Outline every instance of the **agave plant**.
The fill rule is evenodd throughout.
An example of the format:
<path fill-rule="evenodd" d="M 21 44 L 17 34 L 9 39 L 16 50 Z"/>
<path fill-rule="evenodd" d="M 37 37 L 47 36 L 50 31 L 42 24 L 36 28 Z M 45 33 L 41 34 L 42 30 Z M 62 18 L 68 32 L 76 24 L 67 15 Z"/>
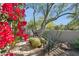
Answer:
<path fill-rule="evenodd" d="M 48 31 L 43 34 L 43 38 L 44 38 L 48 41 L 46 45 L 45 47 L 44 45 L 44 53 L 48 53 L 53 50 L 53 49 L 56 43 L 57 45 L 57 43 L 61 41 L 59 40 L 62 34 L 62 31 L 52 31 L 54 32 L 50 31 Z"/>

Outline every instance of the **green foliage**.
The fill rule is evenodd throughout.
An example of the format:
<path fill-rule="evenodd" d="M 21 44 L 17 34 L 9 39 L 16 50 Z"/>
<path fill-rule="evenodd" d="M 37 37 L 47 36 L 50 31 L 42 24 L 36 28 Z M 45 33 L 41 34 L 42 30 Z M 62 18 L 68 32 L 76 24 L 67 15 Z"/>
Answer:
<path fill-rule="evenodd" d="M 22 5 L 17 6 L 22 9 L 25 7 Z"/>
<path fill-rule="evenodd" d="M 52 22 L 51 22 L 47 24 L 46 27 L 47 30 L 53 30 L 55 26 L 56 25 Z"/>
<path fill-rule="evenodd" d="M 44 48 L 45 48 L 45 52 L 47 52 L 51 51 L 54 46 L 59 40 L 62 33 L 61 31 L 56 31 L 58 32 L 52 31 L 47 31 L 43 33 L 43 38 L 45 38 L 46 39 L 48 43 L 47 44 Z"/>
<path fill-rule="evenodd" d="M 22 37 L 17 36 L 15 40 L 17 42 L 18 42 L 22 41 Z"/>
<path fill-rule="evenodd" d="M 0 52 L 1 54 L 6 52 L 6 50 L 1 50 Z"/>
<path fill-rule="evenodd" d="M 33 20 L 30 20 L 28 23 L 27 28 L 30 29 L 34 29 L 35 26 L 36 28 L 36 30 L 40 28 L 41 26 L 41 24 L 43 20 L 41 17 L 40 19 L 36 20 L 35 25 L 34 24 Z"/>
<path fill-rule="evenodd" d="M 27 27 L 29 29 L 33 29 L 36 25 L 36 30 L 40 29 L 41 27 L 41 25 L 43 21 L 43 17 L 39 18 L 41 19 L 36 20 L 36 22 L 34 23 L 36 23 L 34 27 L 33 22 L 33 20 L 29 21 Z M 48 23 L 45 27 L 46 30 L 53 30 L 55 26 L 56 25 L 52 22 Z"/>
<path fill-rule="evenodd" d="M 75 41 L 73 43 L 73 47 L 79 49 L 79 38 L 75 39 Z"/>
<path fill-rule="evenodd" d="M 67 25 L 70 31 L 70 29 L 76 30 L 79 30 L 79 20 L 73 20 L 68 24 Z"/>

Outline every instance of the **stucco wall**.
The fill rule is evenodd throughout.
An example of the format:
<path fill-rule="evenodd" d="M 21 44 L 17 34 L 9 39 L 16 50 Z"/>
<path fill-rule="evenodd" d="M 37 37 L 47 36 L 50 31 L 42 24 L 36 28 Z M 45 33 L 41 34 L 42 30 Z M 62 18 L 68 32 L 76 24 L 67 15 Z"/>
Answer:
<path fill-rule="evenodd" d="M 79 31 L 72 31 L 67 30 L 63 31 L 58 31 L 58 34 L 57 31 L 50 31 L 48 32 L 49 36 L 53 36 L 56 37 L 56 33 L 57 35 L 61 33 L 60 38 L 58 38 L 59 40 L 71 42 L 78 38 L 79 38 Z"/>

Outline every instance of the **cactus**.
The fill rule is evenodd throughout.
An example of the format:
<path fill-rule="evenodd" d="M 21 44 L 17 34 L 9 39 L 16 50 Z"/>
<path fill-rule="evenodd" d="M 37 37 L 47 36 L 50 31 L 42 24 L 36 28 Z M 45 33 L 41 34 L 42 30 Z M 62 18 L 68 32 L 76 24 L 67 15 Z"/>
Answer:
<path fill-rule="evenodd" d="M 37 48 L 42 46 L 42 44 L 39 38 L 37 37 L 33 37 L 29 38 L 29 41 L 31 45 L 33 48 Z"/>

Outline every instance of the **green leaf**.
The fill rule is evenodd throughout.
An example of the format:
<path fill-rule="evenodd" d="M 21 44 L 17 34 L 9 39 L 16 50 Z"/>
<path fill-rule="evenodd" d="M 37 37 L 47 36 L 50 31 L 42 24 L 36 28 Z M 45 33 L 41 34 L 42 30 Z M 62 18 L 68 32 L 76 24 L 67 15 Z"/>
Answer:
<path fill-rule="evenodd" d="M 5 53 L 7 51 L 5 50 L 1 50 L 0 53 Z"/>
<path fill-rule="evenodd" d="M 22 37 L 17 36 L 15 40 L 17 41 L 15 42 L 22 41 Z"/>
<path fill-rule="evenodd" d="M 23 5 L 19 5 L 19 8 L 23 9 L 24 6 Z"/>
<path fill-rule="evenodd" d="M 10 25 L 13 21 L 14 20 L 8 20 L 8 21 Z"/>

